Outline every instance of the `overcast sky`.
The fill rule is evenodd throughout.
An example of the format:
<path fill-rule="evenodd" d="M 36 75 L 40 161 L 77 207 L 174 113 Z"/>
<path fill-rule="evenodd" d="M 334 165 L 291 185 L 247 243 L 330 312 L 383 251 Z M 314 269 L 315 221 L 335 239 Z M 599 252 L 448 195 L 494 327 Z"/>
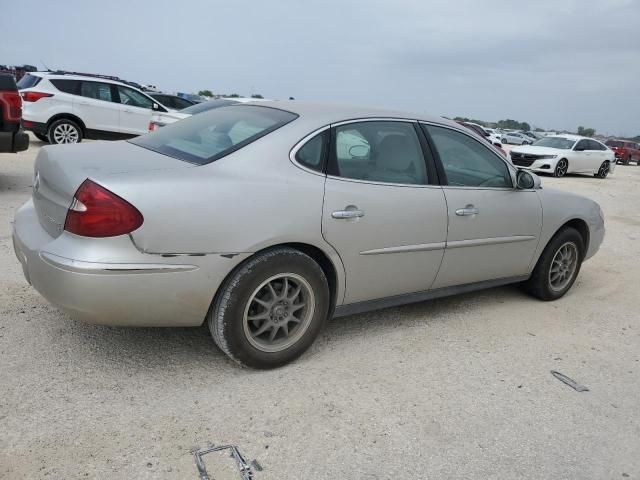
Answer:
<path fill-rule="evenodd" d="M 211 0 L 155 1 L 0 0 L 3 5 L 0 21 L 0 64 L 32 64 L 37 66 L 109 74 L 142 83 L 151 83 L 167 91 L 197 91 L 201 89 L 247 95 L 258 92 L 266 97 L 340 101 L 403 109 L 445 116 L 464 116 L 492 121 L 511 118 L 550 129 L 577 129 L 578 125 L 595 128 L 602 133 L 640 135 L 640 0 L 540 0 L 517 2 L 509 0 L 321 0 L 223 1 Z"/>

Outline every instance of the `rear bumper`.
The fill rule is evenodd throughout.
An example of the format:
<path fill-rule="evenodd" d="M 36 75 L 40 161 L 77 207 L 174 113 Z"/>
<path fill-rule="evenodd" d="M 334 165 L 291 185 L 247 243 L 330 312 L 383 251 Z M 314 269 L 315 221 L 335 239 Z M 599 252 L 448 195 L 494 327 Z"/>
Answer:
<path fill-rule="evenodd" d="M 46 135 L 47 133 L 47 124 L 45 123 L 29 121 L 29 120 L 23 118 L 23 122 L 22 125 L 25 130 L 31 131 L 35 133 Z"/>
<path fill-rule="evenodd" d="M 15 253 L 22 266 L 25 277 L 42 296 L 75 319 L 90 323 L 125 326 L 197 326 L 202 324 L 216 290 L 228 272 L 243 259 L 242 254 L 230 259 L 215 255 L 207 255 L 203 257 L 183 256 L 167 258 L 139 252 L 127 236 L 104 239 L 88 239 L 65 233 L 57 238 L 51 237 L 40 225 L 33 203 L 29 201 L 17 212 L 14 223 L 13 240 Z M 94 258 L 74 259 L 64 252 L 72 252 L 78 257 L 86 256 L 84 252 L 92 252 Z M 91 241 L 86 249 L 80 243 Z"/>

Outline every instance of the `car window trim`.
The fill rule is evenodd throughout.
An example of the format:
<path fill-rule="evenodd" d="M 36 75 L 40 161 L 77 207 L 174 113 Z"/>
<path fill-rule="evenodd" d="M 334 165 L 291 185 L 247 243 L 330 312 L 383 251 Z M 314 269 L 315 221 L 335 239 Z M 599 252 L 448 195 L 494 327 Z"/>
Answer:
<path fill-rule="evenodd" d="M 368 184 L 391 186 L 398 186 L 411 188 L 440 187 L 439 184 L 431 182 L 432 176 L 436 176 L 434 171 L 430 170 L 431 167 L 425 156 L 419 133 L 415 132 L 421 147 L 421 152 L 425 166 L 427 175 L 427 184 L 408 184 L 402 183 L 384 182 L 372 180 L 365 180 L 349 178 L 331 174 L 328 173 L 328 169 L 332 162 L 337 162 L 335 147 L 335 131 L 336 127 L 354 123 L 373 122 L 400 122 L 410 124 L 414 127 L 414 132 L 418 121 L 417 119 L 402 118 L 396 117 L 366 117 L 364 118 L 355 118 L 333 123 L 329 125 L 331 130 L 329 136 L 330 140 L 329 150 L 324 172 L 327 178 L 344 181 Z"/>
<path fill-rule="evenodd" d="M 290 151 L 289 156 L 290 161 L 297 167 L 312 174 L 325 177 L 326 175 L 327 161 L 329 154 L 331 139 L 331 134 L 327 135 L 327 141 L 329 144 L 323 149 L 322 168 L 318 170 L 313 169 L 303 164 L 297 160 L 297 152 L 303 147 L 314 137 L 322 134 L 331 128 L 331 125 L 326 125 L 319 128 L 308 134 L 294 144 Z"/>
<path fill-rule="evenodd" d="M 472 135 L 460 129 L 444 124 L 426 121 L 417 121 L 421 125 L 431 125 L 436 127 L 445 128 L 466 135 L 494 155 L 498 159 L 505 164 L 510 175 L 512 183 L 511 187 L 468 186 L 449 185 L 441 158 L 437 149 L 427 129 L 422 127 L 421 129 L 427 139 L 436 159 L 436 163 L 439 175 L 442 171 L 441 178 L 445 181 L 440 183 L 442 187 L 460 189 L 495 190 L 511 191 L 517 189 L 517 184 L 516 180 L 517 168 L 498 153 L 493 150 L 490 145 L 479 141 Z"/>

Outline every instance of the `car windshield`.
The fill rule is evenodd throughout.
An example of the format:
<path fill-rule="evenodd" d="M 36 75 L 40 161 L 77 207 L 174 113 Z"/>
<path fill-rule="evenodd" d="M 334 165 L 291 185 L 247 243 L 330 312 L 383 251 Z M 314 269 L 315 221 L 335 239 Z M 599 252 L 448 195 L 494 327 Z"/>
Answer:
<path fill-rule="evenodd" d="M 613 147 L 620 148 L 624 147 L 624 142 L 620 141 L 607 141 L 605 144 L 610 147 Z"/>
<path fill-rule="evenodd" d="M 212 100 L 198 104 L 193 105 L 183 109 L 179 112 L 182 113 L 193 115 L 207 111 L 213 109 L 225 106 L 233 105 L 239 103 L 232 100 L 228 100 L 216 99 L 217 100 Z"/>
<path fill-rule="evenodd" d="M 534 146 L 538 146 L 554 148 L 561 149 L 571 149 L 576 141 L 561 137 L 545 137 L 537 141 L 532 144 Z"/>
<path fill-rule="evenodd" d="M 175 123 L 149 134 L 132 139 L 128 142 L 144 148 L 185 161 L 199 165 L 210 163 L 231 153 L 270 133 L 297 118 L 296 114 L 270 107 L 252 106 L 229 106 L 211 110 Z"/>

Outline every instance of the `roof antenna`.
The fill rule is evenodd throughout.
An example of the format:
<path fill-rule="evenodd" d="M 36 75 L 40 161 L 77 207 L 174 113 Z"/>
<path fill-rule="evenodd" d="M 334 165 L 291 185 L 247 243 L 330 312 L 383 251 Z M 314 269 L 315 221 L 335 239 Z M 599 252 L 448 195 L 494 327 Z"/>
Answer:
<path fill-rule="evenodd" d="M 43 62 L 45 61 L 40 60 L 40 61 L 43 65 L 45 67 L 46 71 L 51 72 L 51 69 Z"/>

